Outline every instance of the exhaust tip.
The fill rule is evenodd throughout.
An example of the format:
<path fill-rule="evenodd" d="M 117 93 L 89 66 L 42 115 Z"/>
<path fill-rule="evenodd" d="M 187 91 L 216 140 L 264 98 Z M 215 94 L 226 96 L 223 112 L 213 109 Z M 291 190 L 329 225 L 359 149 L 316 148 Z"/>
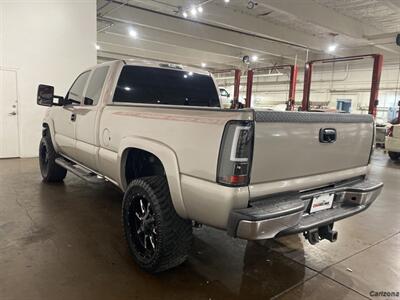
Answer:
<path fill-rule="evenodd" d="M 332 233 L 331 237 L 330 242 L 335 242 L 337 240 L 338 236 L 338 232 L 336 231 L 332 231 Z"/>

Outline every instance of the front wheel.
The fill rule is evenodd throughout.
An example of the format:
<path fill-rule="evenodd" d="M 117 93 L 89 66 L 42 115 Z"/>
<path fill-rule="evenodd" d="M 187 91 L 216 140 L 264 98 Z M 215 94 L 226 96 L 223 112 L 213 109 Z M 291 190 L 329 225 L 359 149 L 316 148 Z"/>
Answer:
<path fill-rule="evenodd" d="M 390 151 L 388 152 L 390 159 L 391 157 L 391 160 L 395 161 L 399 161 L 400 159 L 400 152 L 394 152 Z"/>
<path fill-rule="evenodd" d="M 55 159 L 57 158 L 57 154 L 54 149 L 50 136 L 47 134 L 41 138 L 39 149 L 39 163 L 42 177 L 44 182 L 61 182 L 66 176 L 67 170 L 60 166 L 56 164 Z"/>
<path fill-rule="evenodd" d="M 191 246 L 192 236 L 192 229 L 191 222 L 178 216 L 173 206 L 171 199 L 167 181 L 164 176 L 152 176 L 133 180 L 129 185 L 124 195 L 122 211 L 122 220 L 125 237 L 130 251 L 136 263 L 147 272 L 154 273 L 160 272 L 174 267 L 179 265 L 185 261 Z"/>

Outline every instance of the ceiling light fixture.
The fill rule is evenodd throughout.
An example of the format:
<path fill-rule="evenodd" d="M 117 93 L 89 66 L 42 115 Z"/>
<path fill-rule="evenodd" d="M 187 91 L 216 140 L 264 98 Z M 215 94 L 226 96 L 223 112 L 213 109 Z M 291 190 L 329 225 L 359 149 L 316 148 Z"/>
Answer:
<path fill-rule="evenodd" d="M 202 68 L 204 68 L 208 65 L 206 63 L 202 62 L 201 65 Z"/>
<path fill-rule="evenodd" d="M 132 29 L 129 30 L 129 35 L 134 38 L 137 38 L 137 34 L 138 35 L 136 30 Z"/>
<path fill-rule="evenodd" d="M 231 1 L 229 0 L 224 0 L 225 3 L 229 3 Z"/>
<path fill-rule="evenodd" d="M 254 62 L 258 60 L 258 56 L 257 55 L 253 55 L 251 58 L 251 62 L 252 61 Z"/>
<path fill-rule="evenodd" d="M 188 16 L 187 12 L 184 11 L 183 14 L 182 14 L 184 18 L 187 18 Z"/>
<path fill-rule="evenodd" d="M 191 11 L 190 11 L 192 16 L 196 16 L 197 15 L 197 11 L 196 7 L 192 7 Z"/>
<path fill-rule="evenodd" d="M 330 53 L 334 52 L 337 48 L 338 45 L 336 43 L 332 43 L 334 44 L 329 45 L 327 49 L 328 52 Z"/>
<path fill-rule="evenodd" d="M 200 5 L 197 9 L 198 12 L 201 13 L 203 12 L 203 9 Z"/>
<path fill-rule="evenodd" d="M 100 46 L 97 44 L 96 43 L 95 48 L 96 50 L 100 50 Z"/>

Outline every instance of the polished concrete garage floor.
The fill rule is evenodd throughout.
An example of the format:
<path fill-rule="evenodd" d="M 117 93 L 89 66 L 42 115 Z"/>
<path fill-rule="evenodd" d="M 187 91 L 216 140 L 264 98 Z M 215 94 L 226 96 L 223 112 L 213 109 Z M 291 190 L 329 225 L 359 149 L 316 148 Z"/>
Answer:
<path fill-rule="evenodd" d="M 173 299 L 267 299 L 272 297 L 282 299 L 349 299 L 378 298 L 369 296 L 371 291 L 400 291 L 400 164 L 394 164 L 380 151 L 375 151 L 371 174 L 386 183 L 383 194 L 368 211 L 334 225 L 339 232 L 339 240 L 334 244 L 324 241 L 315 246 L 309 245 L 301 235 L 282 238 L 278 240 L 255 243 L 232 239 L 223 232 L 209 228 L 195 229 L 195 241 L 191 255 L 185 264 L 173 270 L 154 276 L 141 272 L 133 262 L 123 242 L 120 223 L 121 194 L 109 184 L 92 186 L 72 175 L 68 175 L 64 184 L 42 184 L 37 159 L 20 159 L 0 160 L 0 300 L 17 299 Z"/>

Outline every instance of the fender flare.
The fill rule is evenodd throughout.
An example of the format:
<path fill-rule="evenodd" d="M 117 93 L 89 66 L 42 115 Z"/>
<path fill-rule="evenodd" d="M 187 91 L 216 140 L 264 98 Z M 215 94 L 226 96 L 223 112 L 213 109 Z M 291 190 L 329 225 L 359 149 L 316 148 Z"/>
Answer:
<path fill-rule="evenodd" d="M 182 195 L 179 168 L 177 157 L 174 151 L 168 146 L 158 141 L 143 137 L 135 136 L 130 136 L 122 139 L 120 145 L 118 152 L 118 165 L 120 172 L 120 181 L 123 192 L 126 190 L 127 184 L 125 177 L 125 166 L 128 150 L 134 148 L 146 151 L 151 153 L 159 159 L 163 165 L 165 171 L 173 205 L 178 215 L 183 218 L 187 218 L 187 214 Z"/>
<path fill-rule="evenodd" d="M 55 136 L 54 123 L 52 119 L 47 117 L 46 116 L 43 120 L 42 125 L 43 128 L 46 128 L 45 124 L 46 125 L 50 133 L 52 143 L 54 148 L 56 152 L 58 152 L 58 148 L 57 144 L 55 140 Z"/>

